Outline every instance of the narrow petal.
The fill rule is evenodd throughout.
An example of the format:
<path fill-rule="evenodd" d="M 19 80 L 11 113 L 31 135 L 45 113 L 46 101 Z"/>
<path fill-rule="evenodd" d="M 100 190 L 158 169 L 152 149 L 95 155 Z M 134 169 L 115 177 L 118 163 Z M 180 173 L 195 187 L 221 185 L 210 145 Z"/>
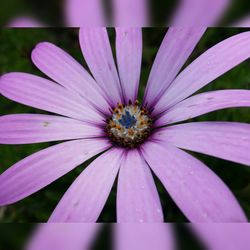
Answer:
<path fill-rule="evenodd" d="M 91 222 L 96 222 L 103 208 L 108 197 L 116 177 L 119 170 L 122 158 L 123 150 L 117 149 L 112 149 L 107 152 L 98 158 L 85 169 L 82 173 L 74 182 L 65 194 L 52 214 L 48 222 Z"/>
<path fill-rule="evenodd" d="M 90 26 L 94 27 L 107 26 L 107 24 L 104 13 L 103 4 L 102 0 L 66 0 L 64 3 L 64 14 L 66 23 L 66 27 L 81 27 Z"/>
<path fill-rule="evenodd" d="M 116 28 L 116 51 L 117 61 L 121 83 L 123 93 L 126 104 L 130 100 L 134 102 L 137 99 L 141 68 L 142 52 L 142 32 L 140 28 Z"/>
<path fill-rule="evenodd" d="M 154 222 L 163 222 L 163 215 L 159 197 L 157 191 L 151 172 L 145 161 L 137 150 L 128 151 L 120 169 L 118 182 L 117 201 L 117 222 L 119 223 Z"/>
<path fill-rule="evenodd" d="M 230 3 L 230 0 L 180 0 L 177 9 L 174 13 L 174 16 L 170 26 L 190 27 L 194 26 L 207 27 L 216 26 L 218 21 L 222 18 L 222 16 L 225 12 Z"/>
<path fill-rule="evenodd" d="M 109 143 L 105 140 L 97 139 L 85 139 L 81 140 L 71 141 L 53 146 L 38 152 L 22 160 L 11 167 L 0 175 L 0 206 L 11 204 L 20 200 L 30 195 L 48 185 L 92 157 L 110 147 Z"/>
<path fill-rule="evenodd" d="M 171 224 L 157 223 L 145 223 L 141 224 L 137 223 L 122 223 L 118 224 L 115 224 L 115 250 L 137 250 L 141 249 L 146 250 L 150 250 L 154 249 L 159 250 L 172 250 L 176 249 L 175 239 L 174 234 L 174 230 Z"/>
<path fill-rule="evenodd" d="M 248 16 L 245 16 L 239 20 L 235 23 L 234 23 L 231 25 L 229 26 L 232 27 L 245 28 L 249 28 L 250 26 L 250 15 L 246 15 Z"/>
<path fill-rule="evenodd" d="M 0 90 L 1 94 L 10 99 L 15 101 L 32 107 L 66 116 L 84 121 L 99 123 L 103 120 L 102 116 L 82 98 L 78 95 L 74 94 L 63 87 L 53 82 L 40 77 L 29 74 L 23 73 L 10 73 L 3 75 L 0 79 Z"/>
<path fill-rule="evenodd" d="M 112 2 L 113 11 L 114 15 L 114 19 L 113 26 L 120 27 L 145 27 L 150 26 L 149 7 L 150 4 L 148 0 L 135 0 L 137 1 L 131 0 L 111 0 Z"/>
<path fill-rule="evenodd" d="M 46 115 L 24 114 L 18 114 L 16 115 L 12 115 L 0 116 L 0 144 L 24 144 L 64 140 L 77 139 L 84 138 L 99 137 L 103 135 L 102 129 L 93 125 L 76 120 L 68 118 L 58 116 Z"/>
<path fill-rule="evenodd" d="M 89 250 L 90 246 L 96 235 L 100 227 L 100 225 L 92 223 L 83 223 L 85 224 L 78 223 L 74 224 L 70 223 L 59 223 L 61 224 L 53 223 L 47 223 L 45 224 L 40 224 L 36 229 L 28 243 L 25 249 L 28 250 L 53 250 L 57 249 L 64 250 Z"/>
<path fill-rule="evenodd" d="M 179 102 L 197 91 L 214 80 L 250 57 L 250 32 L 244 32 L 229 38 L 221 42 L 208 50 L 199 57 L 184 70 L 180 73 L 156 105 L 155 108 L 155 113 L 159 113 L 164 111 L 168 108 Z"/>
<path fill-rule="evenodd" d="M 162 96 L 165 91 L 169 86 L 183 66 L 202 36 L 205 31 L 205 28 L 190 28 L 170 27 L 163 40 L 160 48 L 158 52 L 151 71 L 146 89 L 144 100 L 148 105 L 152 105 L 157 102 L 160 96 Z"/>
<path fill-rule="evenodd" d="M 89 74 L 77 61 L 64 51 L 58 47 L 53 44 L 47 42 L 43 42 L 38 44 L 32 52 L 32 60 L 35 65 L 45 74 L 58 83 L 84 97 L 100 110 L 104 112 L 108 110 L 108 104 L 104 97 L 102 92 L 95 81 Z"/>
<path fill-rule="evenodd" d="M 42 24 L 35 19 L 31 17 L 26 16 L 22 16 L 11 20 L 10 21 L 7 25 L 7 27 L 12 28 L 39 28 L 44 26 L 46 25 Z"/>
<path fill-rule="evenodd" d="M 250 107 L 250 90 L 220 90 L 218 91 L 213 91 L 200 94 L 191 97 L 177 104 L 171 108 L 163 114 L 161 114 L 160 118 L 156 121 L 155 126 L 162 126 L 173 123 L 179 122 L 199 116 L 210 112 L 226 108 L 241 107 Z"/>
<path fill-rule="evenodd" d="M 143 153 L 146 160 L 152 169 L 161 181 L 170 195 L 182 211 L 191 222 L 246 222 L 247 220 L 241 208 L 233 195 L 225 184 L 208 168 L 201 162 L 178 148 L 172 146 L 166 142 L 162 141 L 163 142 L 150 142 L 144 145 L 143 146 Z"/>
<path fill-rule="evenodd" d="M 155 133 L 155 140 L 160 138 L 180 148 L 190 150 L 228 160 L 238 163 L 244 164 L 250 166 L 250 132 L 250 124 L 239 123 L 229 122 L 196 122 L 194 123 L 190 123 L 173 126 L 162 129 Z"/>
<path fill-rule="evenodd" d="M 109 101 L 111 105 L 116 106 L 117 102 L 123 101 L 121 87 L 116 67 L 114 61 L 110 44 L 106 28 L 80 28 L 80 43 L 83 55 L 95 79 L 104 92 Z"/>

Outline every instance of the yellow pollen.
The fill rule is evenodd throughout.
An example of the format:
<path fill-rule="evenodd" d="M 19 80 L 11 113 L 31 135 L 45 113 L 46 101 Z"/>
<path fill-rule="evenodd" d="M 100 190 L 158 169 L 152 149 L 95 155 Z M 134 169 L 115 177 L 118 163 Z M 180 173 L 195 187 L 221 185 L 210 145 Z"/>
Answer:
<path fill-rule="evenodd" d="M 106 129 L 109 136 L 112 142 L 121 146 L 125 147 L 132 148 L 136 147 L 144 142 L 149 136 L 152 130 L 152 120 L 149 116 L 147 111 L 145 107 L 141 107 L 138 101 L 135 101 L 133 105 L 131 101 L 129 101 L 129 105 L 125 106 L 119 102 L 113 110 L 112 116 L 107 120 L 107 124 Z"/>

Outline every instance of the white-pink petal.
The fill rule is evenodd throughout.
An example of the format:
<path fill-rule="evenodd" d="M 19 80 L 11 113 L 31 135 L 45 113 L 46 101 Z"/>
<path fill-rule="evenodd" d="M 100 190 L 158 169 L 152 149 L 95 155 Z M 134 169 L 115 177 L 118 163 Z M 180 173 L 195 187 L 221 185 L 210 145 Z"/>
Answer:
<path fill-rule="evenodd" d="M 122 223 L 118 224 L 115 224 L 115 240 L 114 245 L 116 250 L 154 250 L 152 249 L 159 250 L 172 250 L 176 249 L 174 230 L 171 224 L 157 223 L 145 223 L 141 224 L 137 223 Z"/>
<path fill-rule="evenodd" d="M 241 107 L 250 107 L 250 90 L 221 90 L 217 91 L 212 91 L 199 94 L 193 96 L 175 105 L 159 117 L 159 119 L 155 122 L 155 126 L 162 126 L 173 123 L 179 122 L 193 118 L 210 112 L 226 108 Z"/>
<path fill-rule="evenodd" d="M 91 107 L 89 103 L 85 99 L 61 86 L 53 82 L 37 76 L 25 73 L 9 73 L 0 77 L 0 93 L 6 97 L 17 102 L 36 108 L 47 111 L 59 114 L 84 121 L 100 124 L 103 118 L 95 108 Z"/>
<path fill-rule="evenodd" d="M 96 222 L 103 208 L 111 190 L 120 167 L 123 155 L 123 149 L 112 149 L 97 158 L 94 162 L 90 164 L 74 182 L 65 194 L 55 209 L 50 218 L 48 222 L 61 222 Z"/>
<path fill-rule="evenodd" d="M 244 28 L 250 28 L 250 15 L 246 15 L 248 16 L 245 16 L 239 20 L 237 20 L 237 22 L 232 24 L 231 27 Z"/>
<path fill-rule="evenodd" d="M 111 0 L 112 4 L 114 20 L 113 21 L 113 25 L 116 27 L 146 27 L 150 25 L 150 16 L 149 10 L 150 4 L 148 0 L 135 0 L 137 1 L 131 0 Z"/>
<path fill-rule="evenodd" d="M 12 115 L 0 116 L 0 144 L 23 144 L 45 142 L 50 141 L 54 141 L 75 139 L 79 139 L 97 137 L 103 136 L 104 134 L 101 128 L 90 124 L 69 118 L 61 117 L 60 116 L 28 114 L 18 114 Z"/>
<path fill-rule="evenodd" d="M 142 56 L 142 32 L 140 28 L 116 28 L 116 54 L 119 73 L 123 95 L 126 103 L 130 100 L 133 102 L 137 99 L 139 83 L 140 81 L 141 64 Z"/>
<path fill-rule="evenodd" d="M 109 141 L 98 139 L 82 139 L 84 140 L 79 140 L 62 143 L 48 148 L 38 152 L 20 161 L 8 169 L 0 175 L 0 206 L 11 204 L 20 200 L 36 192 L 56 180 L 87 160 L 110 147 Z"/>
<path fill-rule="evenodd" d="M 104 97 L 102 92 L 95 81 L 85 69 L 72 57 L 67 53 L 60 48 L 51 43 L 47 42 L 43 42 L 38 44 L 32 52 L 32 61 L 41 71 L 52 79 L 66 88 L 73 91 L 77 94 L 79 94 L 89 101 L 93 105 L 99 110 L 103 112 L 108 112 L 108 104 Z"/>
<path fill-rule="evenodd" d="M 95 237 L 98 232 L 100 225 L 92 223 L 83 223 L 85 224 L 77 223 L 74 224 L 70 223 L 47 223 L 45 224 L 40 224 L 30 238 L 25 248 L 27 250 L 54 250 L 58 249 L 63 250 L 88 250 L 95 239 Z"/>
<path fill-rule="evenodd" d="M 250 57 L 250 32 L 244 32 L 237 35 L 231 37 L 219 43 L 205 52 L 180 73 L 156 105 L 154 113 L 157 114 L 166 110 L 177 103 L 181 101 L 228 71 L 244 61 Z"/>
<path fill-rule="evenodd" d="M 154 134 L 154 138 L 166 141 L 166 142 L 176 146 L 180 148 L 197 152 L 213 156 L 238 163 L 244 164 L 250 166 L 250 124 L 231 122 L 197 122 L 193 123 L 189 123 L 172 126 L 162 129 L 158 131 Z"/>
<path fill-rule="evenodd" d="M 153 223 L 163 222 L 163 215 L 160 201 L 154 181 L 152 175 L 148 166 L 142 156 L 138 150 L 131 150 L 126 153 L 124 161 L 122 163 L 119 174 L 117 194 L 117 223 L 140 223 L 144 222 L 146 223 L 155 222 Z"/>
<path fill-rule="evenodd" d="M 117 102 L 123 101 L 120 81 L 118 75 L 113 56 L 109 40 L 108 34 L 106 28 L 81 28 L 79 36 L 80 41 L 80 45 L 85 59 L 92 74 L 110 102 L 111 105 L 116 106 Z"/>
<path fill-rule="evenodd" d="M 163 40 L 154 62 L 149 78 L 145 92 L 144 101 L 146 103 L 150 106 L 155 104 L 164 93 L 170 85 L 176 76 L 183 66 L 197 44 L 202 36 L 206 29 L 201 27 L 193 28 L 174 27 L 170 27 L 165 36 Z"/>
<path fill-rule="evenodd" d="M 11 20 L 10 21 L 7 25 L 7 27 L 14 28 L 39 28 L 44 26 L 45 25 L 41 23 L 32 17 L 26 16 L 19 16 L 21 17 L 17 17 Z"/>
<path fill-rule="evenodd" d="M 64 14 L 66 25 L 66 27 L 85 27 L 91 26 L 95 27 L 106 26 L 107 24 L 104 13 L 103 2 L 102 0 L 65 0 L 64 3 Z"/>
<path fill-rule="evenodd" d="M 190 227 L 206 248 L 206 249 L 217 250 L 227 249 L 228 250 L 237 250 L 235 249 L 244 250 L 249 250 L 250 244 L 250 223 L 195 223 L 190 225 Z"/>
<path fill-rule="evenodd" d="M 217 23 L 223 16 L 227 9 L 230 4 L 230 0 L 180 0 L 178 3 L 177 10 L 174 11 L 173 19 L 170 24 L 170 26 L 191 27 L 209 27 L 217 25 Z"/>
<path fill-rule="evenodd" d="M 155 142 L 149 142 L 143 145 L 143 154 L 146 160 L 154 172 L 161 181 L 170 195 L 182 211 L 191 222 L 246 222 L 247 220 L 240 206 L 235 198 L 226 185 L 207 167 L 201 162 L 190 155 L 164 141 L 157 141 Z"/>

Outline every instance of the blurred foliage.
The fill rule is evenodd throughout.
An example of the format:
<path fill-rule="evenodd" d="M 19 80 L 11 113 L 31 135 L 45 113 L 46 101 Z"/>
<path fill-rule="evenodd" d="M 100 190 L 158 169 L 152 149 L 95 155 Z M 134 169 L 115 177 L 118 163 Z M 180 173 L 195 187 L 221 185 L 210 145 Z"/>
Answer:
<path fill-rule="evenodd" d="M 85 66 L 86 66 L 80 50 L 78 39 L 78 29 L 0 29 L 0 74 L 14 71 L 27 72 L 46 77 L 31 63 L 30 55 L 32 50 L 38 42 L 45 41 L 49 41 L 61 47 L 69 53 Z M 79 174 L 88 164 L 85 163 L 45 188 L 29 197 L 15 204 L 6 207 L 0 208 L 0 222 L 45 222 L 64 193 Z M 250 217 L 250 169 L 242 165 L 199 154 L 193 154 L 210 167 L 230 188 L 241 204 L 249 219 Z M 144 44 L 140 93 L 141 98 L 155 56 L 166 31 L 164 28 L 148 28 L 143 31 Z M 250 62 L 246 61 L 210 84 L 201 90 L 204 91 L 235 88 L 242 89 L 250 89 Z M 18 161 L 29 155 L 53 144 L 54 143 L 42 143 L 38 144 L 13 146 L 5 145 L 0 145 L 0 173 L 2 172 Z M 244 29 L 208 29 L 188 61 L 186 65 L 209 48 L 219 42 L 235 34 L 245 31 Z M 236 121 L 250 123 L 250 116 L 249 109 L 243 108 L 234 108 L 211 113 L 192 120 L 193 121 Z M 155 178 L 160 195 L 163 209 L 165 217 L 165 221 L 174 222 L 183 222 L 187 221 L 185 217 L 172 200 L 160 182 Z M 0 105 L 0 114 L 31 113 L 47 113 L 11 101 L 1 96 Z M 103 211 L 99 219 L 102 222 L 116 222 L 116 217 L 115 209 L 116 203 L 116 186 L 115 184 Z M 114 29 L 109 30 L 112 46 L 114 49 Z"/>
<path fill-rule="evenodd" d="M 20 224 L 16 223 L 15 224 L 11 223 L 0 223 L 0 250 L 23 250 L 25 245 L 31 234 L 33 230 L 35 225 L 33 224 L 25 223 Z"/>

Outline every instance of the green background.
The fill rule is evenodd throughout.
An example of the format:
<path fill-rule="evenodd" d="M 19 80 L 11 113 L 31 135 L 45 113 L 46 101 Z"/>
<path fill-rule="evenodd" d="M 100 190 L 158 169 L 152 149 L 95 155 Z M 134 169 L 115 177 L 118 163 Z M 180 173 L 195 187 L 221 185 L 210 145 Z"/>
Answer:
<path fill-rule="evenodd" d="M 59 46 L 69 53 L 81 63 L 86 66 L 81 53 L 78 40 L 78 29 L 0 29 L 0 74 L 14 71 L 27 72 L 46 77 L 31 63 L 30 55 L 32 50 L 38 42 L 45 41 L 49 41 Z M 83 164 L 74 170 L 45 188 L 29 197 L 15 204 L 0 209 L 0 222 L 45 222 L 66 190 L 87 164 Z M 250 218 L 250 169 L 242 165 L 199 154 L 193 154 L 210 167 L 229 187 L 237 198 L 249 218 Z M 148 28 L 143 30 L 143 37 L 144 41 L 142 70 L 140 96 L 142 97 L 144 88 L 155 56 L 166 31 L 164 28 Z M 200 91 L 206 91 L 220 89 L 250 89 L 250 62 L 246 61 L 229 72 L 219 78 Z M 23 145 L 0 145 L 0 173 L 9 168 L 13 164 L 27 156 L 37 151 L 53 144 L 54 143 L 39 143 L 41 144 Z M 245 31 L 245 29 L 232 29 L 219 28 L 215 29 L 208 29 L 188 61 L 187 64 L 209 48 L 222 40 L 239 33 Z M 250 123 L 250 113 L 248 108 L 234 108 L 211 113 L 192 120 L 193 121 L 236 121 Z M 186 222 L 187 220 L 171 199 L 159 181 L 155 177 L 161 199 L 166 222 Z M 31 113 L 46 113 L 41 111 L 13 102 L 3 97 L 0 97 L 0 114 Z M 116 184 L 111 193 L 103 211 L 99 219 L 102 222 L 116 222 L 116 217 L 115 207 L 116 201 Z M 112 46 L 114 47 L 114 29 L 109 29 Z"/>

